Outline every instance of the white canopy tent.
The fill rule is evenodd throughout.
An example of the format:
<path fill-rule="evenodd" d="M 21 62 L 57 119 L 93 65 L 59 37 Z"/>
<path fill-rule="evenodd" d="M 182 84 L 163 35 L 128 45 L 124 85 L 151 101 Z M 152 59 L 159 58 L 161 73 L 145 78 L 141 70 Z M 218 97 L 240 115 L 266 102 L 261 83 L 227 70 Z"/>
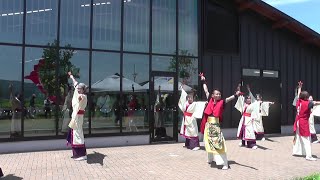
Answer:
<path fill-rule="evenodd" d="M 93 92 L 119 92 L 120 90 L 120 76 L 116 75 L 110 75 L 112 76 L 108 76 L 104 79 L 98 81 L 93 84 L 92 85 L 91 87 Z M 133 88 L 134 90 L 134 92 L 140 92 L 144 90 L 145 90 L 142 86 L 135 82 L 126 78 L 122 78 L 122 90 L 125 92 L 133 92 Z"/>
<path fill-rule="evenodd" d="M 154 80 L 154 90 L 158 90 L 160 85 L 160 90 L 162 91 L 166 91 L 168 92 L 173 91 L 174 78 L 170 77 L 159 77 Z M 184 90 L 188 92 L 192 90 L 193 89 L 189 86 L 184 84 L 183 87 Z M 149 82 L 145 84 L 142 87 L 147 90 L 149 89 Z M 180 88 L 181 84 L 181 82 L 178 82 L 178 89 Z"/>

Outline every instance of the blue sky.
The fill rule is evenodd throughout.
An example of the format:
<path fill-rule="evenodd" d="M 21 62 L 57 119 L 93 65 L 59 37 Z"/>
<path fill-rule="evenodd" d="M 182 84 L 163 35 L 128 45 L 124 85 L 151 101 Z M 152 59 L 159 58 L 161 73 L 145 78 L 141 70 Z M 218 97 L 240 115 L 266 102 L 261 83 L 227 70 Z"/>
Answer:
<path fill-rule="evenodd" d="M 320 33 L 320 0 L 262 0 L 271 5 L 288 15 L 299 21 L 310 28 L 319 33 Z"/>

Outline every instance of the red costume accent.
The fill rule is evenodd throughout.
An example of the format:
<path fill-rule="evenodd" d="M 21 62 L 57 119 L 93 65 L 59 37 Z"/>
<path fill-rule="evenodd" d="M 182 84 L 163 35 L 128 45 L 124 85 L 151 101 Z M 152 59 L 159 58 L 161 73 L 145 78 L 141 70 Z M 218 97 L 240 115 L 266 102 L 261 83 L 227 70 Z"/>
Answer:
<path fill-rule="evenodd" d="M 311 108 L 310 110 L 309 105 L 310 101 L 309 100 L 305 100 L 299 99 L 296 104 L 296 106 L 298 113 L 297 113 L 294 125 L 294 132 L 296 132 L 297 127 L 297 123 L 299 123 L 299 134 L 302 136 L 310 136 L 309 118 L 311 113 Z"/>
<path fill-rule="evenodd" d="M 208 116 L 211 116 L 218 117 L 221 124 L 222 120 L 222 113 L 223 115 L 225 101 L 223 100 L 219 100 L 214 103 L 214 101 L 211 97 L 209 101 L 209 102 L 206 107 L 204 111 L 203 120 L 202 118 L 201 127 L 201 131 L 202 135 L 204 132 L 206 121 L 207 123 Z"/>

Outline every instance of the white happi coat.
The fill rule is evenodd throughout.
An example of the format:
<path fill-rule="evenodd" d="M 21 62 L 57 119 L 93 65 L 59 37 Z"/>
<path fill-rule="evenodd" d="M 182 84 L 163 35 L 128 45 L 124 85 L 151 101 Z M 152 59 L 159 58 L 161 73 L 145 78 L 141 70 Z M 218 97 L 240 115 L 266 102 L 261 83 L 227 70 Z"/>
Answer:
<path fill-rule="evenodd" d="M 255 111 L 256 109 L 254 104 L 246 105 L 245 104 L 245 99 L 242 95 L 240 96 L 239 96 L 237 101 L 235 105 L 235 108 L 242 114 L 241 118 L 239 122 L 237 133 L 237 137 L 242 139 L 243 140 L 254 140 L 256 139 L 254 129 L 254 121 L 257 117 L 257 112 Z M 244 133 L 243 131 L 244 135 L 243 137 L 240 137 L 241 129 L 243 124 L 245 126 Z M 248 113 L 252 115 L 250 117 L 246 116 L 244 116 L 244 113 Z"/>
<path fill-rule="evenodd" d="M 310 115 L 309 119 L 310 133 L 313 134 L 317 134 L 315 129 L 314 120 L 314 116 L 320 116 L 320 106 L 313 106 L 315 107 L 311 110 L 312 112 Z"/>
<path fill-rule="evenodd" d="M 73 130 L 72 133 L 71 137 L 72 139 L 72 146 L 83 146 L 84 144 L 83 122 L 83 120 L 84 114 L 78 114 L 78 111 L 81 110 L 85 110 L 85 109 L 87 105 L 87 96 L 84 94 L 79 94 L 75 86 L 74 95 L 73 93 L 72 103 L 73 111 L 71 116 L 71 120 L 69 124 L 69 127 Z M 82 99 L 80 102 L 78 98 L 79 98 L 81 95 Z"/>
<path fill-rule="evenodd" d="M 254 112 L 255 112 L 257 116 L 255 120 L 254 121 L 254 129 L 255 133 L 259 134 L 263 134 L 264 132 L 264 130 L 262 118 L 264 116 L 268 116 L 269 112 L 270 102 L 258 101 L 255 98 L 252 94 L 251 91 L 249 94 L 251 98 L 251 102 L 255 109 Z"/>
<path fill-rule="evenodd" d="M 194 102 L 191 104 L 188 103 L 187 98 L 187 93 L 182 89 L 181 95 L 180 98 L 178 105 L 182 112 L 186 114 L 189 114 L 189 112 L 191 116 L 184 115 L 182 121 L 180 132 L 180 134 L 186 138 L 197 137 L 198 137 L 198 129 L 197 122 L 196 118 L 202 118 L 202 116 L 205 106 L 206 102 Z"/>

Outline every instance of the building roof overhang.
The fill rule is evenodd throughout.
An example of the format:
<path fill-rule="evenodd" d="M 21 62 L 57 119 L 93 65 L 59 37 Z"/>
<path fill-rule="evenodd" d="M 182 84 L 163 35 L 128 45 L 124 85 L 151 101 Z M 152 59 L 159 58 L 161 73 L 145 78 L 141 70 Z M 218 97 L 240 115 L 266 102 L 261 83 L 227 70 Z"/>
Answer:
<path fill-rule="evenodd" d="M 273 22 L 272 29 L 275 29 L 273 30 L 284 28 L 282 29 L 287 29 L 301 37 L 302 41 L 302 43 L 307 44 L 311 44 L 316 46 L 320 48 L 320 34 L 311 29 L 305 25 L 284 13 L 279 10 L 260 0 L 236 0 L 236 2 L 238 6 L 238 11 L 241 12 L 248 10 L 254 11 L 255 12 L 269 19 Z"/>

